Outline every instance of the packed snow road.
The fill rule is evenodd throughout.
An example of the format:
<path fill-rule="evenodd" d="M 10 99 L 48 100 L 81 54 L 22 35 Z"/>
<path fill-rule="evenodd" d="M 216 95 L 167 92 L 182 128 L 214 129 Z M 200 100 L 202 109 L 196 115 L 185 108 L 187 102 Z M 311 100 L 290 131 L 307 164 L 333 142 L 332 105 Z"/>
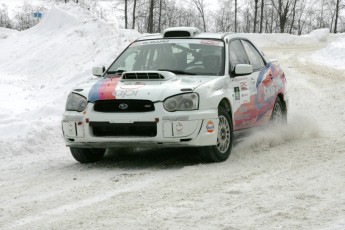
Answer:
<path fill-rule="evenodd" d="M 47 127 L 40 139 L 30 138 L 15 141 L 10 144 L 18 147 L 9 147 L 10 143 L 6 141 L 1 141 L 0 208 L 0 229 L 7 229 L 345 229 L 345 157 L 344 153 L 345 141 L 345 123 L 343 90 L 345 86 L 344 74 L 340 71 L 310 63 L 308 59 L 309 55 L 318 48 L 313 46 L 307 48 L 299 47 L 287 49 L 264 49 L 270 58 L 278 58 L 288 78 L 290 101 L 289 123 L 287 127 L 278 127 L 273 130 L 264 130 L 253 134 L 246 139 L 236 144 L 230 157 L 226 162 L 215 164 L 200 164 L 198 156 L 192 149 L 150 149 L 131 151 L 120 149 L 108 152 L 104 160 L 95 164 L 83 165 L 76 162 L 70 154 L 68 148 L 64 147 L 59 124 L 55 123 Z"/>

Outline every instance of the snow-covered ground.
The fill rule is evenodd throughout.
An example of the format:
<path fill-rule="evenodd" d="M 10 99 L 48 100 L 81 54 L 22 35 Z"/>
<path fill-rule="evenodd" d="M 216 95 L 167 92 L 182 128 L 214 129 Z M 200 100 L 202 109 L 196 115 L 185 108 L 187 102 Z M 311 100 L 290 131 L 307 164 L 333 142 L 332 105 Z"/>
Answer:
<path fill-rule="evenodd" d="M 345 81 L 344 34 L 334 36 L 323 30 L 301 37 L 284 34 L 246 35 L 262 48 L 268 57 L 279 60 L 288 78 L 290 101 L 289 123 L 287 127 L 280 127 L 255 133 L 235 146 L 229 160 L 218 164 L 201 164 L 196 153 L 191 149 L 144 149 L 132 151 L 121 149 L 109 151 L 104 160 L 96 164 L 84 165 L 77 163 L 64 145 L 60 127 L 60 121 L 68 91 L 78 82 L 90 77 L 91 66 L 110 63 L 129 42 L 141 35 L 135 31 L 118 29 L 114 24 L 107 24 L 92 17 L 87 12 L 72 4 L 52 9 L 38 26 L 23 32 L 14 32 L 9 36 L 0 36 L 0 229 L 320 229 L 345 229 L 345 126 L 344 95 Z"/>

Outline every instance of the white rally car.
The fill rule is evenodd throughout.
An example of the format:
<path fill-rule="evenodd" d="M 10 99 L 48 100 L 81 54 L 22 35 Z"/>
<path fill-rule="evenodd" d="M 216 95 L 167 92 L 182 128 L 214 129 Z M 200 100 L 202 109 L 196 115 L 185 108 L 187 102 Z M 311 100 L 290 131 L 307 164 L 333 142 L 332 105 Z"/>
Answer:
<path fill-rule="evenodd" d="M 162 34 L 147 36 L 137 40 L 129 45 L 109 67 L 93 67 L 93 75 L 98 76 L 75 87 L 68 96 L 65 113 L 63 114 L 62 127 L 65 141 L 75 159 L 82 163 L 94 162 L 102 159 L 107 148 L 118 147 L 195 147 L 206 161 L 217 162 L 226 160 L 231 151 L 235 134 L 242 130 L 272 123 L 282 123 L 286 122 L 288 101 L 285 75 L 279 66 L 265 59 L 260 51 L 248 40 L 233 33 L 201 33 L 198 29 L 190 27 L 176 27 L 167 29 Z"/>

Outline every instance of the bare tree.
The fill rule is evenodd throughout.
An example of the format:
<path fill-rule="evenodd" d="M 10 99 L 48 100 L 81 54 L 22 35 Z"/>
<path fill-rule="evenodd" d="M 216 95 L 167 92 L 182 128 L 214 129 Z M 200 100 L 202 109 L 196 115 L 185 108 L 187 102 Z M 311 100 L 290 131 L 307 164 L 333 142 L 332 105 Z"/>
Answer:
<path fill-rule="evenodd" d="M 298 35 L 301 35 L 304 27 L 306 23 L 305 19 L 306 15 L 305 11 L 306 7 L 306 5 L 304 1 L 300 1 L 298 8 L 296 13 L 298 13 L 297 28 L 297 31 Z"/>
<path fill-rule="evenodd" d="M 339 17 L 339 6 L 340 0 L 337 0 L 336 2 L 335 17 L 334 34 L 335 33 L 337 33 L 338 17 Z"/>
<path fill-rule="evenodd" d="M 292 12 L 292 18 L 291 22 L 290 29 L 289 33 L 292 34 L 292 31 L 294 26 L 296 11 L 296 5 L 298 1 L 299 0 L 294 0 Z"/>
<path fill-rule="evenodd" d="M 134 0 L 133 5 L 132 21 L 132 29 L 136 28 L 135 27 L 136 13 L 136 8 L 137 0 Z"/>
<path fill-rule="evenodd" d="M 233 14 L 232 10 L 233 0 L 219 0 L 219 6 L 218 10 L 214 13 L 215 23 L 216 28 L 215 31 L 220 31 L 224 32 L 225 31 L 229 31 L 233 30 L 234 26 L 233 20 L 232 16 Z"/>
<path fill-rule="evenodd" d="M 321 3 L 321 8 L 320 17 L 318 18 L 319 24 L 318 22 L 318 27 L 321 27 L 319 28 L 323 27 L 324 12 L 324 7 L 325 3 L 324 5 L 324 0 L 322 0 Z"/>
<path fill-rule="evenodd" d="M 237 32 L 237 0 L 235 0 L 235 32 Z"/>
<path fill-rule="evenodd" d="M 207 31 L 206 27 L 205 16 L 205 4 L 204 0 L 192 0 L 192 3 L 195 5 L 199 12 L 202 19 L 203 24 L 203 28 L 205 32 Z"/>
<path fill-rule="evenodd" d="M 11 28 L 12 28 L 12 23 L 10 19 L 8 14 L 8 10 L 6 5 L 2 4 L 1 6 L 0 4 L 0 27 Z"/>
<path fill-rule="evenodd" d="M 161 25 L 162 11 L 162 4 L 163 0 L 160 0 L 159 3 L 159 12 L 158 27 L 158 31 L 156 32 L 161 32 Z"/>
<path fill-rule="evenodd" d="M 283 33 L 284 33 L 286 24 L 289 16 L 291 4 L 292 4 L 293 0 L 272 0 L 272 4 L 276 11 L 278 15 L 279 19 L 280 32 Z"/>
<path fill-rule="evenodd" d="M 149 7 L 149 13 L 147 27 L 147 32 L 149 33 L 153 33 L 154 31 L 154 0 L 150 0 Z"/>
<path fill-rule="evenodd" d="M 264 7 L 265 1 L 263 0 L 261 2 L 260 20 L 260 31 L 258 32 L 262 33 L 263 25 L 263 21 L 264 11 Z"/>
<path fill-rule="evenodd" d="M 125 16 L 125 29 L 129 28 L 128 27 L 128 14 L 127 16 L 128 10 L 128 0 L 124 0 L 125 4 L 124 14 Z"/>
<path fill-rule="evenodd" d="M 257 22 L 258 8 L 258 4 L 259 0 L 254 0 L 255 4 L 254 9 L 254 25 L 253 32 L 256 33 Z"/>
<path fill-rule="evenodd" d="M 37 24 L 39 21 L 38 19 L 33 17 L 32 12 L 45 12 L 48 10 L 42 5 L 32 5 L 26 2 L 24 2 L 24 4 L 20 7 L 18 7 L 13 20 L 14 20 L 14 28 L 18 30 L 24 30 L 28 29 L 33 26 Z"/>

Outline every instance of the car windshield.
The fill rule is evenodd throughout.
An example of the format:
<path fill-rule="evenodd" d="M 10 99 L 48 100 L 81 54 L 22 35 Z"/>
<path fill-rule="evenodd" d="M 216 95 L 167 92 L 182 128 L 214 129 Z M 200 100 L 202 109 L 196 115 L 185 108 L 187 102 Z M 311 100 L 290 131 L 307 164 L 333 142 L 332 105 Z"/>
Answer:
<path fill-rule="evenodd" d="M 219 76 L 224 74 L 224 42 L 220 40 L 200 39 L 162 39 L 160 40 L 149 40 L 134 42 L 120 55 L 108 69 L 106 74 L 112 74 L 130 71 L 170 71 L 176 74 L 183 75 L 212 75 Z"/>

